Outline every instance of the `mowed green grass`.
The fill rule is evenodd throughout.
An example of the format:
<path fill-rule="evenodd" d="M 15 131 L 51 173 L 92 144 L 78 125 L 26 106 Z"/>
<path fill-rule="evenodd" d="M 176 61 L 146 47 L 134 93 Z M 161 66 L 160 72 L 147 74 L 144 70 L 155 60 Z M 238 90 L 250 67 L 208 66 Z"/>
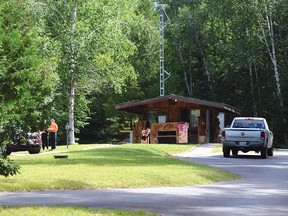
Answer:
<path fill-rule="evenodd" d="M 26 153 L 22 153 L 16 156 L 11 155 L 10 158 L 20 165 L 20 174 L 7 178 L 0 176 L 0 191 L 22 191 L 43 190 L 66 189 L 83 189 L 118 188 L 136 188 L 166 186 L 188 186 L 215 183 L 221 181 L 226 181 L 238 179 L 240 177 L 225 171 L 198 164 L 181 161 L 170 156 L 172 155 L 187 151 L 196 145 L 168 145 L 160 144 L 154 145 L 127 144 L 119 146 L 85 145 L 77 145 L 69 146 L 68 150 L 65 146 L 59 146 L 56 151 L 42 151 L 41 154 L 33 155 Z M 54 155 L 68 155 L 68 159 L 55 159 Z"/>
<path fill-rule="evenodd" d="M 65 146 L 58 146 L 56 151 L 50 151 L 46 150 L 36 155 L 30 155 L 26 152 L 20 152 L 14 153 L 9 157 L 21 166 L 21 174 L 7 178 L 0 176 L 0 191 L 16 191 L 60 189 L 86 189 L 109 188 L 147 187 L 166 186 L 182 186 L 214 183 L 219 181 L 238 180 L 239 176 L 220 170 L 197 164 L 180 161 L 170 156 L 175 154 L 185 152 L 196 146 L 194 145 L 130 145 L 130 144 L 118 146 L 104 145 L 93 145 L 73 145 L 68 148 Z M 143 210 L 137 211 L 76 207 L 37 206 L 9 207 L 0 206 L 0 215 L 11 216 L 18 215 L 37 216 L 35 215 L 52 216 L 80 216 L 84 215 L 99 216 L 112 216 L 116 215 L 127 216 L 153 216 L 158 214 Z M 67 155 L 69 159 L 55 159 L 54 155 Z"/>
<path fill-rule="evenodd" d="M 0 215 L 11 216 L 17 216 L 15 215 L 24 216 L 40 216 L 38 215 L 45 216 L 119 216 L 117 215 L 126 216 L 155 216 L 159 214 L 157 214 L 152 212 L 148 212 L 143 210 L 138 211 L 118 210 L 112 210 L 95 208 L 75 207 L 55 207 L 57 206 L 49 207 L 39 207 L 35 206 L 29 207 L 1 207 L 0 205 Z"/>

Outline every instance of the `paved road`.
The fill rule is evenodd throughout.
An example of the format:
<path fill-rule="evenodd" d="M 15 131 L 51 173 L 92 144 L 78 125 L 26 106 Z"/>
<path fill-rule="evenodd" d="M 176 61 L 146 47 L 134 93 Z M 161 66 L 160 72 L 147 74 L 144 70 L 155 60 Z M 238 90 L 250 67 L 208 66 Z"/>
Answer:
<path fill-rule="evenodd" d="M 33 192 L 5 192 L 0 193 L 0 205 L 5 206 L 16 205 L 69 205 L 108 208 L 133 209 L 131 210 L 142 209 L 156 212 L 160 215 L 175 215 L 228 216 L 234 215 L 273 216 L 288 216 L 288 150 L 275 151 L 275 156 L 264 159 L 260 159 L 259 155 L 241 155 L 237 158 L 224 158 L 219 154 L 204 156 L 187 155 L 180 159 L 210 165 L 218 168 L 225 169 L 243 176 L 243 179 L 231 182 L 224 182 L 214 185 L 210 185 L 191 187 L 170 187 L 142 189 L 90 190 L 82 191 L 55 191 Z"/>

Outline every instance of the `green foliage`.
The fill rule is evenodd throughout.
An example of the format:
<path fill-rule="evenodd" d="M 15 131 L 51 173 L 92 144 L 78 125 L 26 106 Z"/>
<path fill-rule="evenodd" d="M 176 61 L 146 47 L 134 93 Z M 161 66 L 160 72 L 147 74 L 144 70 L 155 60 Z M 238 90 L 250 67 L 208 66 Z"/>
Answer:
<path fill-rule="evenodd" d="M 1 1 L 0 6 L 0 89 L 1 93 L 0 100 L 0 114 L 1 112 L 0 123 L 1 132 L 0 141 L 0 147 L 12 142 L 12 140 L 17 130 L 21 130 L 25 133 L 29 131 L 36 131 L 43 128 L 49 109 L 50 100 L 48 100 L 51 96 L 53 86 L 50 82 L 53 78 L 53 74 L 44 64 L 44 58 L 40 55 L 39 48 L 42 43 L 39 34 L 39 29 L 35 28 L 33 19 L 27 12 L 25 5 L 20 1 Z M 0 174 L 6 177 L 18 174 L 20 167 L 8 158 L 4 156 L 0 156 Z"/>
<path fill-rule="evenodd" d="M 20 166 L 15 163 L 5 156 L 4 155 L 0 155 L 0 175 L 1 175 L 6 177 L 15 175 L 20 173 L 19 170 L 20 170 Z"/>
<path fill-rule="evenodd" d="M 159 94 L 159 67 L 158 63 L 159 59 L 159 42 L 158 17 L 154 10 L 150 1 L 133 1 L 134 13 L 131 15 L 134 19 L 127 20 L 125 24 L 121 24 L 125 26 L 125 35 L 134 46 L 134 50 L 129 57 L 127 63 L 133 67 L 134 72 L 134 76 L 131 76 L 122 81 L 116 80 L 122 85 L 121 90 L 112 86 L 106 86 L 105 79 L 101 78 L 101 82 L 88 99 L 93 102 L 90 105 L 90 120 L 87 121 L 90 123 L 80 130 L 80 134 L 78 136 L 82 142 L 110 142 L 117 137 L 122 129 L 129 129 L 131 122 L 135 119 L 135 115 L 124 113 L 115 112 L 115 105 L 122 102 L 127 101 L 141 99 L 149 97 L 153 97 Z M 111 58 L 108 59 L 101 55 L 96 62 L 104 64 L 113 62 Z M 101 67 L 105 69 L 105 65 Z"/>
<path fill-rule="evenodd" d="M 235 0 L 227 1 L 159 1 L 166 4 L 166 11 L 172 23 L 166 25 L 165 40 L 166 67 L 168 71 L 172 71 L 172 76 L 165 84 L 167 93 L 171 93 L 224 102 L 236 107 L 242 111 L 242 115 L 266 117 L 275 133 L 275 143 L 280 146 L 287 142 L 286 118 L 287 114 L 287 99 L 286 94 L 287 82 L 287 40 L 288 36 L 287 25 L 287 1 L 239 1 Z M 272 41 L 275 45 L 275 53 L 279 75 L 282 95 L 278 95 L 275 67 L 271 59 Z M 267 24 L 267 14 L 273 29 L 273 35 Z M 280 104 L 283 99 L 283 105 Z"/>
<path fill-rule="evenodd" d="M 39 51 L 39 47 L 41 44 L 39 33 L 39 29 L 35 28 L 32 17 L 28 14 L 24 4 L 19 1 L 1 1 L 0 22 L 0 89 L 1 93 L 0 102 L 0 110 L 1 114 L 0 121 L 0 125 L 8 134 L 5 139 L 11 137 L 17 129 L 21 129 L 27 132 L 39 130 L 45 122 L 43 120 L 49 111 L 49 100 L 47 100 L 51 95 L 53 85 L 49 82 L 54 79 L 52 73 L 45 68 L 44 60 Z M 2 140 L 2 145 L 10 140 Z"/>
<path fill-rule="evenodd" d="M 116 112 L 114 108 L 117 103 L 159 96 L 159 19 L 158 10 L 151 0 L 120 1 L 116 0 L 77 0 L 73 1 L 57 0 L 29 0 L 25 1 L 0 1 L 0 127 L 6 131 L 1 138 L 1 146 L 9 143 L 14 135 L 16 129 L 30 131 L 47 128 L 47 119 L 55 117 L 59 126 L 59 143 L 66 141 L 65 127 L 69 118 L 69 110 L 75 112 L 74 119 L 75 131 L 81 137 L 90 135 L 100 142 L 104 136 L 113 138 L 119 134 L 120 129 L 129 128 L 129 123 L 135 119 L 134 115 Z M 242 115 L 259 116 L 267 118 L 275 134 L 275 141 L 279 146 L 287 143 L 288 136 L 287 127 L 287 107 L 288 29 L 287 0 L 249 1 L 208 1 L 165 0 L 156 2 L 162 3 L 171 22 L 166 17 L 165 34 L 165 69 L 173 75 L 165 82 L 165 92 L 174 94 L 224 102 L 236 107 L 242 111 Z M 280 81 L 275 78 L 275 62 L 271 61 L 272 40 L 274 41 L 275 55 Z M 269 34 L 267 15 L 273 27 L 273 35 Z M 277 84 L 281 87 L 281 94 L 278 93 Z"/>
<path fill-rule="evenodd" d="M 31 13 L 33 12 L 38 27 L 43 30 L 43 35 L 51 42 L 49 43 L 57 52 L 52 52 L 55 58 L 59 59 L 56 69 L 59 76 L 54 101 L 56 101 L 53 106 L 52 111 L 60 126 L 64 126 L 68 122 L 69 110 L 75 112 L 74 123 L 76 132 L 87 124 L 87 120 L 89 120 L 89 107 L 93 102 L 90 95 L 105 94 L 106 91 L 111 90 L 121 94 L 127 83 L 131 81 L 138 91 L 145 85 L 145 92 L 149 92 L 146 83 L 155 73 L 155 43 L 157 43 L 157 34 L 155 22 L 156 17 L 152 7 L 152 2 L 135 0 L 124 3 L 116 0 L 104 1 L 74 1 L 69 2 L 62 0 L 58 1 L 54 0 L 44 1 L 39 0 L 30 2 Z M 50 52 L 52 49 L 48 49 L 43 52 Z M 70 103 L 74 100 L 75 104 Z"/>
<path fill-rule="evenodd" d="M 117 94 L 111 89 L 101 94 L 100 93 L 92 95 L 89 100 L 93 101 L 90 106 L 88 124 L 81 128 L 77 134 L 77 138 L 79 138 L 81 143 L 111 143 L 119 141 L 119 139 L 128 137 L 122 137 L 121 130 L 130 130 L 131 126 L 131 122 L 135 119 L 136 116 L 132 114 L 121 112 L 116 112 L 115 109 L 116 104 L 120 103 L 126 100 L 133 100 L 137 95 L 137 91 L 132 91 L 128 93 L 126 90 L 123 90 L 121 94 Z M 132 89 L 130 85 L 129 87 L 130 91 Z"/>

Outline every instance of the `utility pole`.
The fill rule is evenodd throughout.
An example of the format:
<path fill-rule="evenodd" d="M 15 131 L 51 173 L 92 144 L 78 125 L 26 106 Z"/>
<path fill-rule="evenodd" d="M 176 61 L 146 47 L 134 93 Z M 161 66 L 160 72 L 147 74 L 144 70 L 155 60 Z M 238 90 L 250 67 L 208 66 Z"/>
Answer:
<path fill-rule="evenodd" d="M 165 70 L 164 63 L 164 30 L 165 26 L 164 17 L 165 14 L 169 21 L 170 21 L 162 5 L 159 5 L 160 23 L 160 96 L 164 96 L 165 94 L 165 86 L 164 82 L 170 77 L 170 73 Z M 166 73 L 167 77 L 165 79 L 165 75 Z"/>

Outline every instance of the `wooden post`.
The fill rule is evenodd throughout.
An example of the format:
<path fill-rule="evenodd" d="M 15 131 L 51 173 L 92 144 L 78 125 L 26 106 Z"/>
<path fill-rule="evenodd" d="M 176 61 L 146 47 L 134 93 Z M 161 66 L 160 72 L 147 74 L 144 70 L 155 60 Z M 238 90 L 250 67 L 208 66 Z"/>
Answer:
<path fill-rule="evenodd" d="M 206 109 L 206 143 L 209 143 L 210 141 L 210 110 Z"/>

